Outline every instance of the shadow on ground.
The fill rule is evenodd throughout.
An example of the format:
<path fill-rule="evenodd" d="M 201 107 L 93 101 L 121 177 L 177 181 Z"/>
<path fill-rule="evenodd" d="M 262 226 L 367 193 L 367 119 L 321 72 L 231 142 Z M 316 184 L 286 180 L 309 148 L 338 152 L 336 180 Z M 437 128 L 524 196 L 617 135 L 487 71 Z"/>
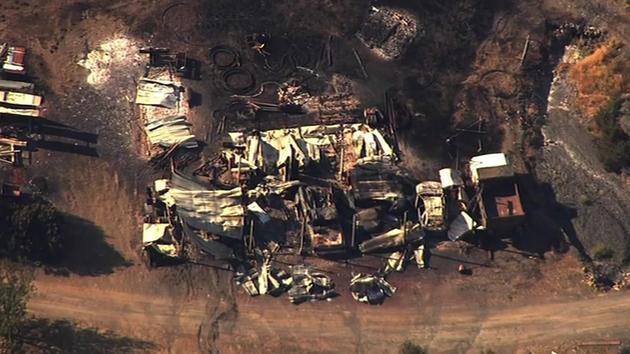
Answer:
<path fill-rule="evenodd" d="M 32 319 L 26 322 L 21 329 L 20 342 L 12 352 L 17 353 L 138 353 L 153 351 L 158 347 L 153 343 L 138 339 L 120 336 L 110 331 L 100 331 L 94 328 L 80 328 L 71 322 L 63 320 Z"/>
<path fill-rule="evenodd" d="M 58 264 L 52 264 L 55 269 L 47 269 L 48 273 L 65 276 L 74 273 L 81 275 L 90 275 L 94 276 L 113 273 L 117 267 L 127 267 L 133 264 L 127 260 L 111 245 L 106 240 L 106 236 L 101 228 L 90 221 L 73 215 L 66 214 L 64 217 L 64 224 L 61 231 L 66 237 L 66 245 L 64 254 Z"/>
<path fill-rule="evenodd" d="M 22 135 L 28 135 L 29 148 L 32 152 L 39 149 L 63 152 L 95 157 L 99 157 L 97 150 L 93 145 L 98 143 L 99 136 L 97 134 L 81 131 L 72 127 L 40 117 L 36 119 L 26 120 L 22 117 L 10 115 L 5 115 L 0 125 L 6 126 L 19 127 L 22 131 Z M 37 136 L 31 135 L 36 133 Z"/>
<path fill-rule="evenodd" d="M 489 256 L 493 257 L 493 252 L 506 252 L 521 255 L 525 257 L 536 257 L 544 260 L 546 252 L 552 251 L 563 254 L 569 250 L 569 246 L 574 246 L 583 259 L 590 260 L 583 246 L 578 239 L 571 220 L 576 217 L 576 210 L 557 201 L 556 193 L 549 184 L 537 182 L 532 175 L 525 174 L 516 176 L 526 217 L 523 223 L 510 229 L 499 232 L 486 232 L 480 231 L 475 234 L 464 237 L 469 242 L 489 252 Z"/>
<path fill-rule="evenodd" d="M 567 242 L 577 249 L 580 255 L 588 260 L 588 255 L 578 238 L 571 220 L 577 216 L 574 208 L 562 204 L 557 201 L 555 190 L 549 184 L 536 182 L 531 175 L 520 175 L 519 184 L 524 191 L 522 198 L 527 216 L 527 220 L 524 232 L 520 233 L 515 237 L 513 246 L 520 250 L 537 254 L 541 259 L 546 251 L 553 250 L 559 252 L 565 252 L 569 249 Z"/>

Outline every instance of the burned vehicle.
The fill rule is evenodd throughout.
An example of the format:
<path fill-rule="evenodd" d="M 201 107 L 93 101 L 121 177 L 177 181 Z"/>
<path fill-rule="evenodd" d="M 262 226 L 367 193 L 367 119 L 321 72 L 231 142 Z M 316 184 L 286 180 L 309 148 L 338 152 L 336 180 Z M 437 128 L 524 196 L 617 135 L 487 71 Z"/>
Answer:
<path fill-rule="evenodd" d="M 508 231 L 523 222 L 525 218 L 525 212 L 521 201 L 519 189 L 514 171 L 508 156 L 502 153 L 495 153 L 476 156 L 471 159 L 469 165 L 472 182 L 478 195 L 478 203 L 482 225 L 487 228 L 491 228 L 500 232 Z"/>
<path fill-rule="evenodd" d="M 0 45 L 0 57 L 3 61 L 2 66 L 2 70 L 8 73 L 22 75 L 26 75 L 25 59 L 26 55 L 26 48 L 22 47 L 15 47 L 9 46 L 5 43 Z"/>
<path fill-rule="evenodd" d="M 355 165 L 349 176 L 352 194 L 357 204 L 366 205 L 370 205 L 376 202 L 393 202 L 405 197 L 405 180 L 397 166 L 388 161 L 370 161 Z"/>
<path fill-rule="evenodd" d="M 416 206 L 418 209 L 418 218 L 422 226 L 429 231 L 444 231 L 446 228 L 446 212 L 444 195 L 441 183 L 436 181 L 425 181 L 427 182 L 422 182 L 416 186 L 417 201 Z"/>

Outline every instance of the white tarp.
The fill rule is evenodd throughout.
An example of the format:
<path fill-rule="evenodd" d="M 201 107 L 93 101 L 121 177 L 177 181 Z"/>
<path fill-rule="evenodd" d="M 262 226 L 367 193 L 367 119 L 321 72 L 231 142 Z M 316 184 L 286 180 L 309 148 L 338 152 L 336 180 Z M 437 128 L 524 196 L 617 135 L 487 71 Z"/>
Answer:
<path fill-rule="evenodd" d="M 155 224 L 145 223 L 143 225 L 143 242 L 145 245 L 156 241 L 164 237 L 167 229 L 171 225 L 167 223 L 159 223 Z"/>
<path fill-rule="evenodd" d="M 468 213 L 462 211 L 454 220 L 450 223 L 448 231 L 448 237 L 451 241 L 455 241 L 462 237 L 462 236 L 476 228 L 477 224 Z"/>
<path fill-rule="evenodd" d="M 463 186 L 464 184 L 463 180 L 459 171 L 454 169 L 448 168 L 443 169 L 439 170 L 440 181 L 443 188 L 449 188 L 455 186 Z"/>
<path fill-rule="evenodd" d="M 491 154 L 481 155 L 471 158 L 469 165 L 473 182 L 477 183 L 477 182 L 489 179 L 503 177 L 511 177 L 514 175 L 514 171 L 507 156 L 503 153 L 495 153 Z"/>

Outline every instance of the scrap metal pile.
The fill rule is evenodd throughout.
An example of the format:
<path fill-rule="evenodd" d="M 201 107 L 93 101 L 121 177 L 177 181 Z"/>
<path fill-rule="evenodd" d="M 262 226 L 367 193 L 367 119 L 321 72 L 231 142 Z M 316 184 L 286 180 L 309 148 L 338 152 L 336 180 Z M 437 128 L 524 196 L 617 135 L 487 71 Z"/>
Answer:
<path fill-rule="evenodd" d="M 241 129 L 268 121 L 273 121 L 272 128 L 310 124 L 327 124 L 354 123 L 361 114 L 362 108 L 355 82 L 348 77 L 338 73 L 326 73 L 325 68 L 332 66 L 331 36 L 324 40 L 321 56 L 315 57 L 312 42 L 322 39 L 290 44 L 288 39 L 283 37 L 272 37 L 268 34 L 256 33 L 247 36 L 247 45 L 254 50 L 254 58 L 226 45 L 220 45 L 211 49 L 209 54 L 217 89 L 231 96 L 231 100 L 223 108 L 215 110 L 214 115 L 219 120 L 214 130 L 219 133 L 230 130 L 229 126 Z M 279 120 L 287 124 L 276 124 Z"/>
<path fill-rule="evenodd" d="M 43 97 L 35 93 L 35 84 L 28 82 L 24 82 L 27 72 L 26 63 L 26 48 L 10 46 L 3 42 L 0 46 L 0 72 L 2 76 L 0 80 L 0 114 L 18 120 L 28 122 L 31 118 L 43 117 Z M 0 128 L 0 161 L 15 166 L 20 166 L 23 162 L 23 152 L 30 150 L 29 140 L 23 131 L 14 127 L 4 127 Z"/>
<path fill-rule="evenodd" d="M 173 54 L 166 48 L 143 48 L 139 51 L 149 55 L 149 61 L 146 67 L 145 76 L 139 80 L 135 101 L 139 105 L 144 128 L 150 148 L 150 154 L 157 165 L 171 157 L 180 147 L 184 149 L 193 149 L 199 146 L 195 137 L 192 132 L 191 124 L 187 121 L 188 102 L 182 98 L 185 91 L 180 78 L 189 75 L 188 60 L 183 53 Z"/>
<path fill-rule="evenodd" d="M 349 288 L 357 301 L 375 304 L 393 295 L 396 289 L 385 280 L 390 272 L 404 270 L 408 261 L 413 260 L 419 268 L 427 268 L 427 235 L 441 234 L 457 240 L 476 230 L 521 220 L 524 215 L 510 162 L 504 154 L 493 154 L 474 157 L 469 164 L 472 185 L 466 186 L 459 171 L 445 168 L 439 172 L 440 180 L 417 183 L 398 167 L 396 153 L 388 134 L 377 127 L 363 123 L 316 125 L 261 131 L 228 132 L 219 156 L 191 173 L 173 170 L 171 180 L 157 180 L 152 192 L 168 212 L 169 229 L 179 234 L 170 238 L 177 256 L 185 258 L 192 255 L 181 252 L 183 240 L 205 254 L 237 265 L 236 281 L 252 296 L 267 294 L 276 295 L 287 292 L 292 303 L 331 298 L 335 287 L 328 276 L 297 265 L 287 272 L 272 265 L 280 248 L 292 254 L 325 257 L 336 255 L 347 257 L 357 254 L 385 254 L 386 261 L 381 271 L 374 274 L 361 274 L 354 277 Z M 153 238 L 145 238 L 145 245 L 156 247 Z M 161 237 L 163 246 L 167 238 Z M 471 201 L 466 197 L 475 194 Z"/>
<path fill-rule="evenodd" d="M 311 266 L 303 265 L 299 265 L 291 266 L 288 273 L 271 265 L 272 252 L 266 249 L 262 250 L 257 248 L 253 263 L 259 267 L 241 264 L 237 269 L 235 275 L 235 280 L 250 296 L 265 295 L 278 296 L 286 292 L 291 303 L 297 304 L 309 301 L 325 300 L 330 299 L 336 296 L 335 285 L 328 275 L 314 270 Z"/>
<path fill-rule="evenodd" d="M 386 297 L 391 297 L 398 290 L 386 281 L 383 275 L 375 274 L 363 274 L 359 273 L 353 277 L 350 283 L 350 290 L 352 295 L 355 300 L 363 303 L 376 304 L 382 304 Z"/>

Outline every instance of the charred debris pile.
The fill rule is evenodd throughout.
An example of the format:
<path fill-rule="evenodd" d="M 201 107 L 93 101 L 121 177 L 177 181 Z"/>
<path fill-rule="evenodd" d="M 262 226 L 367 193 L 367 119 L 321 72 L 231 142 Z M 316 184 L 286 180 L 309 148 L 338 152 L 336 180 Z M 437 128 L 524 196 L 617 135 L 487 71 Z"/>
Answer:
<path fill-rule="evenodd" d="M 385 279 L 391 271 L 403 271 L 406 263 L 411 259 L 421 268 L 427 267 L 427 237 L 446 237 L 453 241 L 486 229 L 505 230 L 519 224 L 525 216 L 508 156 L 501 153 L 478 156 L 471 160 L 466 175 L 470 178 L 467 185 L 459 171 L 447 168 L 439 171 L 439 180 L 418 182 L 400 168 L 394 140 L 382 126 L 358 122 L 348 124 L 312 125 L 263 131 L 229 132 L 218 157 L 191 171 L 172 169 L 170 179 L 157 179 L 147 192 L 147 214 L 143 230 L 143 245 L 152 264 L 195 258 L 204 254 L 231 265 L 236 272 L 236 281 L 251 295 L 288 293 L 293 303 L 316 299 L 327 299 L 335 295 L 333 281 L 323 273 L 299 264 L 286 270 L 273 260 L 278 254 L 353 259 L 365 254 L 384 254 L 386 262 L 377 274 L 356 274 L 349 285 L 353 296 L 360 302 L 378 303 L 396 291 Z"/>
<path fill-rule="evenodd" d="M 403 271 L 406 262 L 412 258 L 420 269 L 428 266 L 425 255 L 427 237 L 446 237 L 454 241 L 483 229 L 505 230 L 518 225 L 525 216 L 509 159 L 502 153 L 478 156 L 471 159 L 467 173 L 471 177 L 467 186 L 458 170 L 448 169 L 439 170 L 439 181 L 417 182 L 400 168 L 388 135 L 378 128 L 362 123 L 333 125 L 315 125 L 266 131 L 230 132 L 220 155 L 191 173 L 173 169 L 169 179 L 159 179 L 148 189 L 147 212 L 143 234 L 143 243 L 150 259 L 157 264 L 165 260 L 198 257 L 198 251 L 231 264 L 237 272 L 237 281 L 252 295 L 278 292 L 305 281 L 302 290 L 292 290 L 298 298 L 327 298 L 331 293 L 331 280 L 322 274 L 292 269 L 293 276 L 272 265 L 273 258 L 280 253 L 315 257 L 351 258 L 373 253 L 386 254 L 386 261 L 381 273 L 358 276 L 350 286 L 373 295 L 355 296 L 372 303 L 384 298 L 364 289 L 374 287 L 391 296 L 395 290 L 384 280 L 389 271 Z M 319 289 L 316 293 L 309 292 L 312 287 Z"/>
<path fill-rule="evenodd" d="M 199 142 L 192 133 L 192 127 L 188 120 L 187 116 L 190 109 L 189 100 L 183 99 L 186 93 L 181 79 L 194 79 L 198 77 L 198 62 L 190 58 L 183 52 L 173 53 L 167 48 L 144 47 L 140 49 L 140 53 L 147 54 L 148 60 L 144 76 L 139 79 L 135 101 L 139 108 L 142 123 L 149 148 L 150 163 L 155 167 L 163 167 L 170 161 L 185 164 L 194 159 L 194 155 L 200 146 Z"/>
<path fill-rule="evenodd" d="M 390 272 L 403 271 L 410 260 L 420 268 L 428 268 L 428 237 L 456 240 L 490 230 L 509 229 L 522 221 L 524 213 L 511 164 L 507 156 L 501 153 L 473 157 L 464 172 L 448 168 L 435 172 L 435 181 L 418 181 L 401 167 L 397 139 L 397 114 L 393 97 L 386 95 L 382 110 L 377 107 L 362 107 L 352 92 L 352 84 L 341 75 L 333 74 L 328 81 L 336 90 L 314 92 L 305 84 L 310 80 L 322 80 L 312 68 L 294 65 L 306 78 L 256 83 L 254 76 L 241 66 L 238 53 L 225 45 L 210 49 L 210 60 L 218 73 L 219 86 L 234 96 L 229 109 L 215 112 L 215 133 L 221 137 L 221 146 L 215 157 L 191 164 L 194 159 L 181 158 L 181 151 L 194 151 L 200 144 L 192 134 L 181 98 L 183 90 L 177 78 L 177 55 L 161 64 L 151 63 L 139 84 L 136 102 L 140 104 L 148 140 L 155 165 L 169 170 L 168 177 L 155 180 L 147 189 L 142 240 L 147 261 L 153 266 L 207 258 L 228 264 L 235 272 L 235 280 L 250 296 L 287 293 L 291 302 L 328 299 L 337 295 L 334 282 L 327 274 L 311 266 L 297 263 L 289 267 L 277 258 L 291 256 L 349 259 L 379 253 L 385 260 L 380 270 L 372 274 L 353 274 L 348 288 L 357 301 L 376 305 L 397 291 L 385 278 Z M 368 23 L 356 34 L 365 45 L 392 58 L 400 56 L 419 30 L 410 18 L 401 26 L 389 27 L 398 14 L 373 10 L 368 20 L 379 24 L 382 36 L 372 32 Z M 273 71 L 268 35 L 255 34 L 247 38 L 248 44 L 258 53 L 268 71 Z M 289 121 L 275 120 L 273 124 L 249 124 L 251 117 L 261 113 L 300 115 Z M 330 37 L 322 46 L 314 67 L 331 64 Z M 145 51 L 158 58 L 169 54 L 168 49 L 150 48 Z M 367 76 L 365 69 L 357 53 L 357 62 Z"/>

